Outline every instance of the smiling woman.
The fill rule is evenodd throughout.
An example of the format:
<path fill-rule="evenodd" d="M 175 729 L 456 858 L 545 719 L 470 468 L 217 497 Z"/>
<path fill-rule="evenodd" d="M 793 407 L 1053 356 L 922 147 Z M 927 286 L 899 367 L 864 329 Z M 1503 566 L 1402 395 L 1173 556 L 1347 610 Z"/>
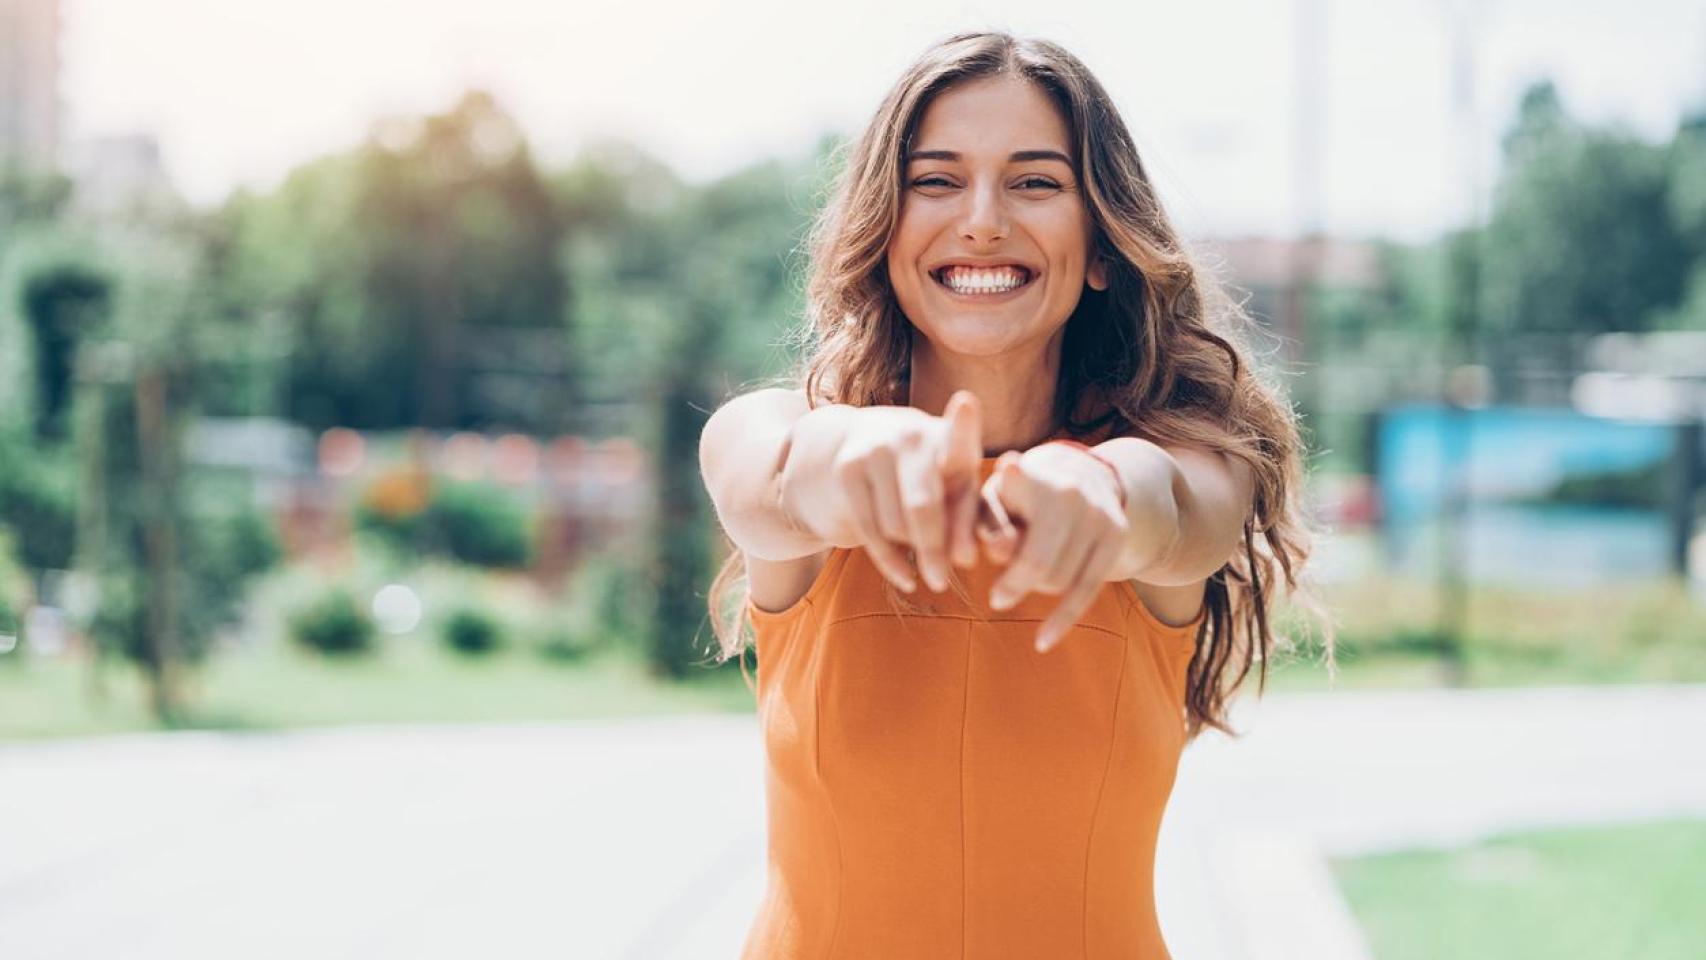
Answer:
<path fill-rule="evenodd" d="M 1183 745 L 1204 727 L 1226 728 L 1227 701 L 1272 645 L 1267 616 L 1279 572 L 1294 595 L 1311 538 L 1295 502 L 1302 452 L 1289 406 L 1253 373 L 1235 339 L 1244 315 L 1196 270 L 1156 201 L 1126 128 L 1088 68 L 1055 44 L 994 33 L 957 35 L 930 49 L 901 77 L 853 148 L 816 228 L 807 298 L 812 340 L 796 385 L 748 393 L 723 404 L 706 425 L 699 450 L 706 487 L 734 548 L 710 595 L 723 658 L 739 656 L 752 623 L 767 774 L 770 886 L 745 944 L 744 958 L 1167 957 L 1154 907 L 1152 863 L 1157 831 Z"/>

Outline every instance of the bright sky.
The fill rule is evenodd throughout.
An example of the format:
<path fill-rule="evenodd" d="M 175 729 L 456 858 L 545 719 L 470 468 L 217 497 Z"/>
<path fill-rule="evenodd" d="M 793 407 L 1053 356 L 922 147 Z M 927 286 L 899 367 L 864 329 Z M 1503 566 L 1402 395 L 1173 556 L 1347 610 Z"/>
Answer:
<path fill-rule="evenodd" d="M 467 85 L 484 85 L 518 116 L 546 161 L 566 160 L 587 139 L 614 135 L 634 139 L 693 180 L 705 180 L 766 156 L 802 154 L 824 132 L 857 130 L 905 64 L 931 41 L 957 30 L 995 27 L 1057 40 L 1084 60 L 1111 91 L 1174 218 L 1188 233 L 1288 235 L 1309 218 L 1299 188 L 1298 63 L 1319 65 L 1322 216 L 1335 232 L 1420 239 L 1460 219 L 1469 202 L 1460 175 L 1468 167 L 1451 106 L 1447 0 L 1196 0 L 1172 3 L 1060 0 L 926 4 L 913 0 L 865 0 L 822 9 L 787 0 L 612 3 L 583 0 L 64 0 L 64 90 L 71 138 L 139 132 L 159 135 L 173 180 L 193 201 L 215 202 L 238 183 L 268 187 L 303 160 L 355 144 L 378 115 L 444 110 Z M 1686 106 L 1706 104 L 1706 11 L 1697 0 L 1637 0 L 1572 5 L 1550 0 L 1482 0 L 1474 16 L 1481 170 L 1490 180 L 1497 142 L 1527 81 L 1550 74 L 1572 113 L 1593 121 L 1619 121 L 1651 140 L 1669 138 Z M 1300 32 L 1299 6 L 1314 3 L 1326 29 Z"/>

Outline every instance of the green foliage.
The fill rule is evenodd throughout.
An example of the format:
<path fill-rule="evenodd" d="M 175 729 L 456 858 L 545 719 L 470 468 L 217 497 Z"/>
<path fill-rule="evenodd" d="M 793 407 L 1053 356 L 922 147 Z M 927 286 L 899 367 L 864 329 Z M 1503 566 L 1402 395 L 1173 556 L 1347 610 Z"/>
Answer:
<path fill-rule="evenodd" d="M 1573 473 L 1558 480 L 1547 490 L 1533 497 L 1513 498 L 1513 502 L 1547 504 L 1569 504 L 1648 509 L 1663 509 L 1667 503 L 1670 460 L 1663 459 L 1634 468 Z"/>
<path fill-rule="evenodd" d="M 642 626 L 654 671 L 683 677 L 703 660 L 704 586 L 710 580 L 712 515 L 695 470 L 697 439 L 705 417 L 736 383 L 783 372 L 794 362 L 782 343 L 800 315 L 803 259 L 798 254 L 827 171 L 821 155 L 799 164 L 764 163 L 698 189 L 684 190 L 643 157 L 606 148 L 590 154 L 556 182 L 560 203 L 591 218 L 569 245 L 574 310 L 582 356 L 598 356 L 599 367 L 583 372 L 589 399 L 646 403 L 654 441 L 658 501 L 648 526 L 647 578 L 638 593 L 650 607 Z M 635 397 L 635 385 L 651 385 L 651 394 Z"/>
<path fill-rule="evenodd" d="M 0 530 L 0 638 L 12 638 L 10 641 L 0 639 L 0 663 L 21 661 L 22 611 L 27 602 L 23 573 L 17 569 L 11 555 L 11 547 L 6 536 Z"/>
<path fill-rule="evenodd" d="M 527 563 L 531 552 L 528 511 L 515 498 L 500 488 L 490 484 L 468 482 L 438 484 L 426 515 L 426 526 L 436 547 L 450 557 L 469 564 L 488 567 L 520 567 Z"/>
<path fill-rule="evenodd" d="M 1681 301 L 1691 269 L 1706 253 L 1677 220 L 1673 207 L 1671 146 L 1650 144 L 1622 131 L 1582 127 L 1567 116 L 1550 81 L 1534 85 L 1524 97 L 1517 121 L 1505 139 L 1505 163 L 1496 191 L 1493 216 L 1478 254 L 1485 259 L 1487 322 L 1492 330 L 1527 333 L 1638 331 L 1652 328 L 1655 318 Z"/>
<path fill-rule="evenodd" d="M 11 157 L 0 158 L 0 253 L 4 253 L 4 242 L 19 226 L 54 222 L 62 216 L 72 193 L 73 184 L 70 178 L 56 171 L 28 166 Z"/>
<path fill-rule="evenodd" d="M 88 264 L 57 264 L 28 277 L 22 293 L 23 314 L 29 323 L 35 346 L 34 371 L 38 397 L 35 410 L 37 436 L 47 439 L 61 439 L 66 435 L 74 375 L 73 365 L 79 340 L 103 327 L 109 312 L 110 278 Z"/>
<path fill-rule="evenodd" d="M 37 448 L 25 437 L 0 431 L 0 526 L 12 531 L 20 561 L 30 569 L 65 569 L 70 567 L 75 546 L 76 502 L 75 466 L 68 451 L 63 448 Z"/>
<path fill-rule="evenodd" d="M 411 466 L 388 470 L 375 479 L 364 492 L 354 511 L 354 519 L 357 529 L 374 536 L 395 554 L 404 558 L 433 550 L 433 538 L 429 535 L 427 509 L 432 491 L 432 479 L 426 472 Z"/>
<path fill-rule="evenodd" d="M 111 271 L 110 258 L 97 241 L 70 224 L 28 219 L 11 231 L 0 225 L 0 430 L 25 429 L 40 436 L 60 436 L 66 393 L 72 379 L 72 347 L 108 319 L 110 302 L 95 289 Z M 45 415 L 41 408 L 45 398 L 53 406 Z"/>
<path fill-rule="evenodd" d="M 273 568 L 283 557 L 277 532 L 269 518 L 243 500 L 236 500 L 240 506 L 204 513 L 191 513 L 186 516 L 183 529 L 186 542 L 182 562 L 195 599 L 194 610 L 185 612 L 185 616 L 200 623 L 202 632 L 238 618 L 247 587 L 253 578 Z"/>
<path fill-rule="evenodd" d="M 265 515 L 256 510 L 245 510 L 225 517 L 211 532 L 211 555 L 217 557 L 222 564 L 241 573 L 245 578 L 270 570 L 284 557 L 276 529 Z"/>
<path fill-rule="evenodd" d="M 1706 609 L 1691 597 L 1686 583 L 1673 579 L 1643 583 L 1621 582 L 1553 589 L 1478 584 L 1468 594 L 1462 634 L 1456 642 L 1464 652 L 1466 679 L 1470 686 L 1687 682 L 1706 678 L 1706 647 L 1695 638 L 1706 635 Z M 1441 683 L 1442 630 L 1439 586 L 1426 581 L 1372 574 L 1327 585 L 1322 599 L 1335 618 L 1341 684 L 1358 687 Z M 1282 644 L 1273 657 L 1274 678 L 1281 689 L 1315 689 L 1325 682 L 1323 638 L 1305 613 L 1289 600 L 1280 602 L 1273 615 L 1275 637 L 1295 640 L 1295 651 Z"/>
<path fill-rule="evenodd" d="M 443 629 L 443 639 L 451 649 L 464 655 L 477 656 L 488 654 L 498 649 L 502 642 L 502 628 L 495 618 L 480 610 L 469 608 L 454 611 L 446 620 Z"/>
<path fill-rule="evenodd" d="M 432 482 L 423 476 L 417 480 L 399 474 L 382 477 L 355 510 L 357 528 L 375 535 L 395 553 L 404 557 L 437 555 L 480 567 L 511 568 L 526 566 L 531 556 L 530 510 L 517 497 L 497 485 L 480 482 Z M 428 498 L 419 505 L 410 502 L 419 495 Z M 411 489 L 417 482 L 422 489 L 417 492 Z"/>
<path fill-rule="evenodd" d="M 291 636 L 303 646 L 326 655 L 345 656 L 367 653 L 374 647 L 375 627 L 350 590 L 334 588 L 325 591 L 319 597 L 292 616 L 289 623 Z"/>
<path fill-rule="evenodd" d="M 340 425 L 371 429 L 421 425 L 477 428 L 494 425 L 542 431 L 562 429 L 573 406 L 559 360 L 569 352 L 564 323 L 565 282 L 558 254 L 565 228 L 516 124 L 489 95 L 473 91 L 443 115 L 388 121 L 358 151 L 305 166 L 274 195 L 236 197 L 217 221 L 226 283 L 220 301 L 238 316 L 283 318 L 288 356 L 285 384 L 287 414 L 316 428 Z"/>
<path fill-rule="evenodd" d="M 584 660 L 597 650 L 599 646 L 596 636 L 592 633 L 565 626 L 557 626 L 546 631 L 537 644 L 537 652 L 545 660 L 563 663 L 575 663 Z"/>
<path fill-rule="evenodd" d="M 535 625 L 536 652 L 546 660 L 562 663 L 574 663 L 640 635 L 650 599 L 639 570 L 618 550 L 606 550 L 588 558 L 573 574 L 563 600 L 547 611 Z"/>

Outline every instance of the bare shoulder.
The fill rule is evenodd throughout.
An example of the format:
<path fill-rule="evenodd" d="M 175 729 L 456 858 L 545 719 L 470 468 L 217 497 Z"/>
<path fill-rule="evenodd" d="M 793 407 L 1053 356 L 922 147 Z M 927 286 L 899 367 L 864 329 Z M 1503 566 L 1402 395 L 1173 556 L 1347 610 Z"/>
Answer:
<path fill-rule="evenodd" d="M 767 560 L 747 554 L 746 561 L 749 589 L 753 603 L 760 609 L 771 612 L 781 612 L 790 608 L 804 596 L 829 558 L 831 549 L 784 561 Z"/>
<path fill-rule="evenodd" d="M 1166 585 L 1156 585 L 1134 580 L 1130 581 L 1138 597 L 1149 611 L 1162 623 L 1169 626 L 1177 626 L 1192 622 L 1200 612 L 1206 595 L 1206 578 L 1190 584 Z"/>

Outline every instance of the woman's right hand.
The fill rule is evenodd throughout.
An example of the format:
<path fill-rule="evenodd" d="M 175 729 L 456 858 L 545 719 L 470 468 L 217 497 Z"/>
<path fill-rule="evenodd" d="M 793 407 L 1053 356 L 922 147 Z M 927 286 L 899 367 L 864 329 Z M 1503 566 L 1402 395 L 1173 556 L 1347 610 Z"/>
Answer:
<path fill-rule="evenodd" d="M 962 389 L 950 398 L 940 418 L 906 405 L 862 408 L 850 419 L 831 464 L 827 483 L 844 516 L 839 517 L 885 576 L 904 592 L 913 592 L 918 582 L 904 552 L 909 546 L 916 554 L 918 571 L 934 593 L 947 589 L 951 564 L 968 568 L 977 561 L 978 543 L 974 529 L 980 505 L 981 408 L 974 394 Z"/>

